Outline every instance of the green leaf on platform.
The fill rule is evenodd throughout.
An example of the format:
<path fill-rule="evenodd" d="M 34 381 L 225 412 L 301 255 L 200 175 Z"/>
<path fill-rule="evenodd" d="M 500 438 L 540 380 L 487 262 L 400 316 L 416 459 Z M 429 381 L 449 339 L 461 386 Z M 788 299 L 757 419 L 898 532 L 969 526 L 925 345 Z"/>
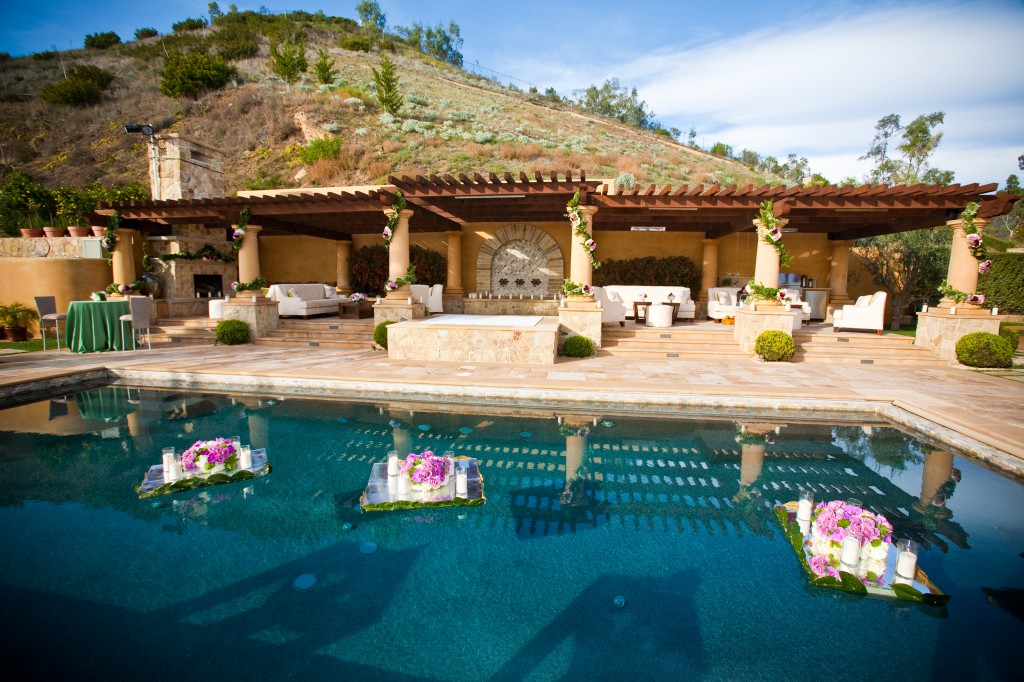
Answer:
<path fill-rule="evenodd" d="M 842 583 L 842 589 L 847 592 L 854 594 L 863 595 L 867 595 L 867 590 L 864 584 L 856 576 L 845 571 L 840 571 L 840 579 Z"/>

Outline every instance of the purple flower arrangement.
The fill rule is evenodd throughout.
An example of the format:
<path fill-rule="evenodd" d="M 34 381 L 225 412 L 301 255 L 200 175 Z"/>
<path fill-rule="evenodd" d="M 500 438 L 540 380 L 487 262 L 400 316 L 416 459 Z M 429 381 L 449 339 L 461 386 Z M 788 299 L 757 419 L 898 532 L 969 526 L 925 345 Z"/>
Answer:
<path fill-rule="evenodd" d="M 182 454 L 181 460 L 184 471 L 192 475 L 212 473 L 221 469 L 233 470 L 237 463 L 237 454 L 231 441 L 224 438 L 218 438 L 213 440 L 196 442 Z"/>
<path fill-rule="evenodd" d="M 392 292 L 397 290 L 399 286 L 396 281 L 392 280 L 388 280 L 385 285 L 385 290 L 388 292 Z"/>
<path fill-rule="evenodd" d="M 350 294 L 349 300 L 357 302 L 362 301 L 367 299 L 367 295 L 363 293 L 357 293 Z"/>
<path fill-rule="evenodd" d="M 979 274 L 984 274 L 990 269 L 992 262 L 991 260 L 984 260 L 979 263 Z"/>
<path fill-rule="evenodd" d="M 839 577 L 840 558 L 844 539 L 851 533 L 860 540 L 861 549 L 856 574 L 865 584 L 881 586 L 893 533 L 893 527 L 884 516 L 839 500 L 818 503 L 812 516 L 811 539 L 807 541 L 809 552 L 808 564 L 815 575 Z"/>
<path fill-rule="evenodd" d="M 428 450 L 421 453 L 411 453 L 401 462 L 400 469 L 402 474 L 409 477 L 414 489 L 427 490 L 435 490 L 445 485 L 453 471 L 453 459 L 437 455 Z"/>
<path fill-rule="evenodd" d="M 972 304 L 977 304 L 979 305 L 984 303 L 987 297 L 983 294 L 971 294 L 966 297 L 966 302 Z"/>

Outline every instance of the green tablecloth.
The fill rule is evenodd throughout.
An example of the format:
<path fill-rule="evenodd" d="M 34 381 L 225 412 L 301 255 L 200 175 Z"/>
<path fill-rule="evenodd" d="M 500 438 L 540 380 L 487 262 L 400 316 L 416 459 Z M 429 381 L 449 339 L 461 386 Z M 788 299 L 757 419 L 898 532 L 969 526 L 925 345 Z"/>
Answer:
<path fill-rule="evenodd" d="M 107 386 L 78 393 L 73 397 L 81 415 L 85 419 L 117 419 L 137 410 L 138 406 L 130 402 L 128 388 Z"/>
<path fill-rule="evenodd" d="M 69 306 L 66 323 L 66 343 L 71 352 L 88 352 L 123 349 L 120 316 L 129 314 L 130 310 L 126 299 L 116 301 L 74 301 Z"/>

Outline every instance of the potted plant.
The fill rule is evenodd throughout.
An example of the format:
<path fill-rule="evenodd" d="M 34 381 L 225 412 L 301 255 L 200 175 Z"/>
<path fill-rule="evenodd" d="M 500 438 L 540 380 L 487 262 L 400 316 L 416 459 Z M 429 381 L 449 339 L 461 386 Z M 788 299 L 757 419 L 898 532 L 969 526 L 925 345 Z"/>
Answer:
<path fill-rule="evenodd" d="M 14 302 L 5 306 L 0 306 L 0 319 L 4 326 L 6 339 L 14 341 L 27 341 L 27 327 L 30 322 L 38 318 L 37 312 L 19 302 Z"/>
<path fill-rule="evenodd" d="M 44 226 L 43 229 L 46 237 L 51 238 L 57 238 L 65 236 L 67 232 L 67 228 L 59 226 L 53 225 L 55 226 Z"/>
<path fill-rule="evenodd" d="M 36 226 L 34 216 L 22 216 L 22 227 L 20 227 L 21 236 L 25 238 L 37 238 L 45 236 L 43 230 Z"/>
<path fill-rule="evenodd" d="M 57 213 L 62 224 L 66 225 L 68 230 L 72 237 L 88 237 L 92 234 L 90 226 L 81 226 L 84 214 L 95 206 L 95 200 L 86 192 L 67 187 L 61 187 L 54 191 Z"/>

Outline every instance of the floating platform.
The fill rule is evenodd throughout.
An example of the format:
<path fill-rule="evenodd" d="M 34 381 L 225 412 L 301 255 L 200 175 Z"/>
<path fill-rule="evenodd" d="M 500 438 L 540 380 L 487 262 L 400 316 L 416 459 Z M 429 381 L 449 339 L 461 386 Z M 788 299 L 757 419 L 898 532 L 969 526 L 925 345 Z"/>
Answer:
<path fill-rule="evenodd" d="M 268 463 L 266 449 L 256 449 L 251 451 L 252 459 L 252 467 L 248 469 L 241 469 L 231 472 L 223 472 L 202 476 L 196 476 L 171 482 L 165 481 L 162 464 L 153 465 L 146 473 L 141 485 L 136 488 L 140 499 L 240 481 L 247 480 L 265 475 L 271 472 L 271 467 Z"/>
<path fill-rule="evenodd" d="M 368 483 L 360 499 L 360 507 L 363 512 L 405 509 L 462 506 L 470 507 L 482 505 L 486 502 L 482 475 L 480 474 L 478 462 L 475 458 L 462 456 L 454 458 L 461 468 L 467 471 L 467 493 L 463 495 L 456 494 L 455 483 L 455 475 L 450 475 L 445 485 L 437 489 L 426 491 L 413 490 L 406 493 L 398 493 L 398 476 L 387 476 L 387 462 L 377 462 L 373 465 Z"/>

